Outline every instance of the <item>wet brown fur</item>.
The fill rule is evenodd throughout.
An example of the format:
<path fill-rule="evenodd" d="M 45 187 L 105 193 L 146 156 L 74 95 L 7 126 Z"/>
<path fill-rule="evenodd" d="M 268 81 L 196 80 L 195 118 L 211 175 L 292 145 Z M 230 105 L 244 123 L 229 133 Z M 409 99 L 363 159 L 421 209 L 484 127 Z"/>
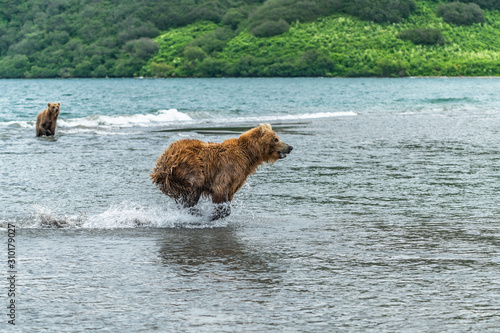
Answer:
<path fill-rule="evenodd" d="M 48 103 L 48 108 L 44 110 L 38 115 L 36 125 L 36 137 L 45 136 L 54 136 L 55 132 L 57 120 L 60 112 L 60 103 Z"/>
<path fill-rule="evenodd" d="M 226 203 L 227 207 L 217 207 L 213 219 L 224 217 L 230 214 L 229 204 L 232 200 L 235 193 L 242 187 L 248 176 L 254 173 L 261 164 L 268 163 L 273 163 L 284 156 L 279 153 L 288 154 L 293 148 L 281 141 L 269 124 L 263 124 L 244 133 L 238 138 L 232 138 L 220 143 L 207 143 L 193 139 L 180 140 L 171 144 L 159 158 L 151 176 L 153 181 L 163 193 L 171 197 L 178 203 L 186 207 L 192 207 L 197 204 L 200 196 L 211 196 L 213 203 L 218 204 Z"/>

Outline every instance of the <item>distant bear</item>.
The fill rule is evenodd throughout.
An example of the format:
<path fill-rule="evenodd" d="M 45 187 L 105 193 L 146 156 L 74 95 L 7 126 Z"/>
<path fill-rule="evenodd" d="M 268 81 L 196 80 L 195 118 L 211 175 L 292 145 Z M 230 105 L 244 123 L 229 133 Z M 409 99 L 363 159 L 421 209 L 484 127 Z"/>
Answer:
<path fill-rule="evenodd" d="M 60 103 L 48 103 L 48 108 L 43 111 L 38 115 L 36 125 L 36 137 L 45 136 L 53 136 L 55 133 L 57 119 L 59 115 L 60 111 Z"/>
<path fill-rule="evenodd" d="M 172 143 L 158 159 L 151 178 L 161 191 L 186 208 L 191 208 L 197 204 L 201 196 L 211 196 L 215 209 L 211 218 L 213 220 L 225 217 L 230 214 L 230 204 L 234 195 L 243 185 L 248 176 L 256 171 L 258 167 L 264 163 L 273 163 L 277 160 L 284 158 L 292 151 L 293 147 L 281 141 L 272 128 L 270 124 L 263 124 L 244 133 L 238 138 L 232 138 L 219 143 L 207 143 L 193 139 L 184 139 Z"/>

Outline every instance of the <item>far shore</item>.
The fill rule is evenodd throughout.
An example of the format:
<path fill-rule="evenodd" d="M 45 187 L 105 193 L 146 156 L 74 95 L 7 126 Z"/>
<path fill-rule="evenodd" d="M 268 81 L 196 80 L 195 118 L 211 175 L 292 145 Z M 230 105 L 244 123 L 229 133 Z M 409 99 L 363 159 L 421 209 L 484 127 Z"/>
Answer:
<path fill-rule="evenodd" d="M 87 79 L 159 79 L 233 79 L 272 79 L 281 78 L 285 79 L 306 78 L 342 79 L 416 79 L 420 78 L 425 79 L 452 79 L 456 78 L 463 79 L 500 79 L 500 76 L 414 76 L 392 77 L 385 77 L 367 76 L 363 77 L 359 76 L 352 77 L 332 76 L 324 76 L 310 77 L 306 76 L 302 77 L 283 77 L 279 76 L 273 77 L 264 76 L 260 77 L 254 76 L 250 77 L 234 76 L 208 77 L 188 77 L 190 76 L 182 77 L 177 76 L 165 77 L 155 77 L 141 76 L 139 77 L 57 77 L 35 78 L 0 78 L 0 80 L 43 80 L 52 79 L 56 80 Z"/>

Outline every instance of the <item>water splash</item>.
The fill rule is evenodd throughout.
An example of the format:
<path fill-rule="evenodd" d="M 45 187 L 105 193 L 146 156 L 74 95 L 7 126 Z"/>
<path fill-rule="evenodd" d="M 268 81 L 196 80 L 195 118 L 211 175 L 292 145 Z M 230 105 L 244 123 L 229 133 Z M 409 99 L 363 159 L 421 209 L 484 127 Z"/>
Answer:
<path fill-rule="evenodd" d="M 60 213 L 57 208 L 53 209 L 47 206 L 33 205 L 31 213 L 26 217 L 20 220 L 18 226 L 24 228 L 68 228 L 101 229 L 140 228 L 146 227 L 157 228 L 211 228 L 226 227 L 229 223 L 228 219 L 224 219 L 215 221 L 210 221 L 213 205 L 209 202 L 201 202 L 197 207 L 200 215 L 192 215 L 186 210 L 182 209 L 178 209 L 174 206 L 170 207 L 166 207 L 152 206 L 129 202 L 123 202 L 123 203 L 111 205 L 102 212 L 85 214 L 86 213 L 70 214 Z M 7 219 L 1 224 L 7 224 Z"/>

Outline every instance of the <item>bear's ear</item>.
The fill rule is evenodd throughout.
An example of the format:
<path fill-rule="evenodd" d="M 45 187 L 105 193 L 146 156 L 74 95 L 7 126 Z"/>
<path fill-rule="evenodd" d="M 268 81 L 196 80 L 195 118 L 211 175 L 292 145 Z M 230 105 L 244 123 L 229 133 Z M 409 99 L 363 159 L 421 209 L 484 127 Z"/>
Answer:
<path fill-rule="evenodd" d="M 59 106 L 62 104 L 59 102 L 58 105 Z"/>
<path fill-rule="evenodd" d="M 47 103 L 48 107 L 52 106 L 51 105 L 51 103 Z"/>
<path fill-rule="evenodd" d="M 259 129 L 260 127 L 260 133 L 263 134 L 267 131 L 272 131 L 272 128 L 270 124 L 260 124 Z"/>

